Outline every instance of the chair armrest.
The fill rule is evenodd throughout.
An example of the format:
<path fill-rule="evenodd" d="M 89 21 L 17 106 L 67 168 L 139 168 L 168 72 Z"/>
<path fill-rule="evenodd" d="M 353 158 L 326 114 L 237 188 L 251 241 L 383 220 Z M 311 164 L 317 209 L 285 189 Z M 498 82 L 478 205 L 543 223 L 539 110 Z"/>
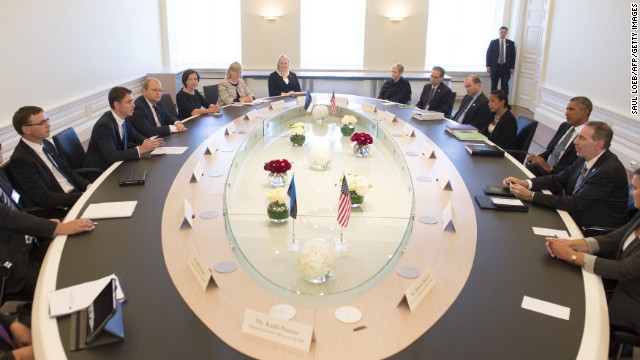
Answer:
<path fill-rule="evenodd" d="M 589 227 L 583 227 L 581 228 L 582 232 L 585 237 L 590 237 L 599 235 L 603 235 L 613 231 L 616 228 L 604 227 L 596 226 L 593 226 Z"/>
<path fill-rule="evenodd" d="M 88 173 L 103 173 L 103 171 L 99 169 L 95 168 L 79 168 L 77 169 L 73 169 L 73 171 L 79 174 Z"/>

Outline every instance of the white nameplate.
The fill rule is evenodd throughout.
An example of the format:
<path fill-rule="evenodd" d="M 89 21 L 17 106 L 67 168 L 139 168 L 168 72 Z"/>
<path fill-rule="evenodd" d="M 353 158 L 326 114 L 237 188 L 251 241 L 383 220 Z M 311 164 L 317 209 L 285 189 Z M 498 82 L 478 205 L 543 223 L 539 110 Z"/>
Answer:
<path fill-rule="evenodd" d="M 246 308 L 242 326 L 242 332 L 256 336 L 261 338 L 308 352 L 310 348 L 313 335 L 313 328 L 307 325 L 291 321 L 283 320 Z"/>
<path fill-rule="evenodd" d="M 339 96 L 335 98 L 336 102 L 336 106 L 348 107 L 348 105 L 349 101 L 347 97 L 343 97 Z"/>
<path fill-rule="evenodd" d="M 443 211 L 443 222 L 442 220 L 443 226 L 443 230 L 447 228 L 450 225 L 455 232 L 454 215 L 453 209 L 451 203 L 452 202 L 449 202 Z"/>
<path fill-rule="evenodd" d="M 426 295 L 433 287 L 435 284 L 435 279 L 433 275 L 428 271 L 424 271 L 418 278 L 414 280 L 407 290 L 405 292 L 400 304 L 404 304 L 408 305 L 410 311 L 413 311 L 423 299 Z"/>
<path fill-rule="evenodd" d="M 225 129 L 225 135 L 229 135 L 235 132 L 236 128 L 236 127 L 234 122 L 230 122 Z"/>
<path fill-rule="evenodd" d="M 204 171 L 202 166 L 199 161 L 198 161 L 192 173 L 192 175 L 190 179 L 190 182 L 199 182 L 201 178 L 204 174 Z"/>
<path fill-rule="evenodd" d="M 429 144 L 425 142 L 421 147 L 421 152 L 428 158 L 436 158 L 434 150 Z"/>
<path fill-rule="evenodd" d="M 218 151 L 219 147 L 218 143 L 216 139 L 213 139 L 212 141 L 208 143 L 206 148 L 205 151 L 205 155 L 212 155 L 216 152 Z"/>
<path fill-rule="evenodd" d="M 385 120 L 391 122 L 397 121 L 396 118 L 395 114 L 392 113 L 388 111 L 385 111 L 383 114 L 383 120 Z"/>
<path fill-rule="evenodd" d="M 191 206 L 187 200 L 185 199 L 184 201 L 182 214 L 181 215 L 180 228 L 184 227 L 186 225 L 190 226 L 188 227 L 193 227 L 193 214 Z"/>
<path fill-rule="evenodd" d="M 263 118 L 267 118 L 270 116 L 271 112 L 270 108 L 268 107 L 264 107 L 258 110 L 258 117 Z"/>
<path fill-rule="evenodd" d="M 376 107 L 374 104 L 364 103 L 366 104 L 362 104 L 362 110 L 368 113 L 372 113 L 371 114 L 375 113 L 376 109 Z"/>
<path fill-rule="evenodd" d="M 450 180 L 447 174 L 444 170 L 442 170 L 438 173 L 437 178 L 437 180 L 442 190 L 449 189 L 447 190 L 452 190 L 451 183 L 450 185 Z"/>
<path fill-rule="evenodd" d="M 257 110 L 255 109 L 254 109 L 246 113 L 246 118 L 249 120 L 253 120 L 259 117 L 259 114 Z"/>
<path fill-rule="evenodd" d="M 205 292 L 209 283 L 212 279 L 215 286 L 215 280 L 211 271 L 202 258 L 193 248 L 191 254 L 188 260 L 188 266 L 201 288 L 202 288 Z"/>
<path fill-rule="evenodd" d="M 279 110 L 285 107 L 285 103 L 284 100 L 281 100 L 273 102 L 270 104 L 272 110 Z"/>
<path fill-rule="evenodd" d="M 403 130 L 404 135 L 410 137 L 415 137 L 415 131 L 413 127 L 408 123 L 405 123 Z"/>

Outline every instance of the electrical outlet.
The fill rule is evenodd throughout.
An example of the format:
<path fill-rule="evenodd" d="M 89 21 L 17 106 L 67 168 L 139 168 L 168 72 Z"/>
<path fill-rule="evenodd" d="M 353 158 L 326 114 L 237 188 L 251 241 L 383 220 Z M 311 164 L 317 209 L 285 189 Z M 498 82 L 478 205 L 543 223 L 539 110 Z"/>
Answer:
<path fill-rule="evenodd" d="M 631 161 L 630 164 L 632 170 L 635 170 L 638 166 L 638 165 L 637 161 Z"/>

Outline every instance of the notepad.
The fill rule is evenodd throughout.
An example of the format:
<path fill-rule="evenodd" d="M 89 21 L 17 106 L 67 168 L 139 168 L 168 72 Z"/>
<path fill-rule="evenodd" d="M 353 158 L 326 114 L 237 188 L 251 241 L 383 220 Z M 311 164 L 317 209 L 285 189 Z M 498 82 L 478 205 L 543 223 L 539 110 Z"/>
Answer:
<path fill-rule="evenodd" d="M 110 202 L 90 204 L 82 215 L 82 218 L 91 219 L 121 218 L 131 217 L 137 204 L 137 201 L 125 201 L 121 202 Z"/>
<path fill-rule="evenodd" d="M 121 302 L 126 299 L 119 280 L 115 274 L 113 274 L 100 279 L 60 289 L 53 291 L 48 294 L 49 308 L 49 313 L 50 317 L 55 317 L 69 314 L 82 309 L 87 308 L 105 286 L 110 282 L 112 278 L 115 278 L 117 283 L 116 292 L 116 298 Z"/>

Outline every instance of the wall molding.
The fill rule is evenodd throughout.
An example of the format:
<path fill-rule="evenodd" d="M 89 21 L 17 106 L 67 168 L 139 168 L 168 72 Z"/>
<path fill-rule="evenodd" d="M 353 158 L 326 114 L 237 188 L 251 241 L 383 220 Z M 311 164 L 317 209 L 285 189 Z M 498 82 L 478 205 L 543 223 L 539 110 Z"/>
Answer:
<path fill-rule="evenodd" d="M 640 121 L 609 110 L 598 106 L 594 104 L 594 107 L 589 120 L 603 121 L 611 125 L 614 131 L 614 136 L 611 149 L 620 159 L 627 170 L 631 170 L 631 161 L 640 161 L 640 144 L 637 139 L 640 139 Z M 535 119 L 541 123 L 555 130 L 562 122 L 566 121 L 564 115 L 566 106 L 570 99 L 575 95 L 568 95 L 546 87 L 540 86 L 539 99 L 535 114 Z"/>

